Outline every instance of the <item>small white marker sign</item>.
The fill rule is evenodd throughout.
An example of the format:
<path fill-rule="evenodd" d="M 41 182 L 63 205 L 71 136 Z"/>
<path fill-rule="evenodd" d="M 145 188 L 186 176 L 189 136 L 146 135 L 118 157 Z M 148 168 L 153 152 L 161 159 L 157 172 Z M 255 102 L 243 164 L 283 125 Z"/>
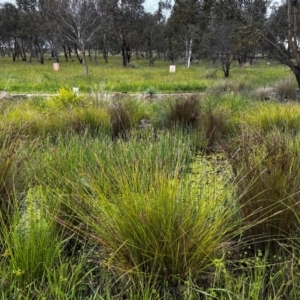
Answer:
<path fill-rule="evenodd" d="M 176 71 L 176 66 L 174 65 L 170 65 L 170 70 L 169 68 L 170 72 L 171 73 L 175 73 Z"/>

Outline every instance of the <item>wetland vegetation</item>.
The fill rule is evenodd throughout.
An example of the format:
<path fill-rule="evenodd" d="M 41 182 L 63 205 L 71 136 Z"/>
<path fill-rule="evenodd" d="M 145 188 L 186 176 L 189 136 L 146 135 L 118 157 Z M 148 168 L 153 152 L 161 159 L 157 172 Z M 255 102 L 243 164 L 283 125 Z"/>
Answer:
<path fill-rule="evenodd" d="M 135 61 L 133 68 L 122 68 L 117 59 L 111 58 L 107 64 L 91 65 L 89 78 L 84 77 L 80 66 L 71 62 L 62 65 L 59 72 L 53 71 L 52 64 L 37 65 L 19 61 L 13 63 L 1 57 L 0 89 L 12 93 L 32 93 L 37 94 L 29 99 L 2 99 L 0 105 L 0 299 L 213 299 L 300 299 L 300 244 L 299 237 L 300 215 L 299 199 L 300 185 L 299 157 L 300 137 L 300 109 L 295 97 L 297 85 L 287 68 L 272 62 L 256 61 L 251 65 L 232 69 L 230 79 L 225 80 L 208 63 L 198 62 L 187 69 L 179 64 L 175 74 L 170 74 L 167 63 L 158 61 L 151 69 L 144 60 Z M 156 101 L 159 93 L 167 93 L 163 101 Z M 80 94 L 72 92 L 73 86 L 79 87 Z M 44 98 L 39 93 L 54 93 Z M 144 94 L 138 99 L 135 93 Z M 113 94 L 108 100 L 106 94 Z"/>

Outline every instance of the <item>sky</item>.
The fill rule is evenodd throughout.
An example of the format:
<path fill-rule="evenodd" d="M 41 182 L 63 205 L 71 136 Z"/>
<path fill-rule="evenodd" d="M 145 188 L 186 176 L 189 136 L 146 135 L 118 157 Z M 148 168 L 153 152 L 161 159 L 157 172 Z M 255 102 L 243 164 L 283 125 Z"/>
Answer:
<path fill-rule="evenodd" d="M 144 5 L 146 11 L 153 12 L 156 10 L 157 10 L 158 6 L 158 4 L 159 0 L 145 0 Z"/>
<path fill-rule="evenodd" d="M 146 11 L 150 12 L 154 12 L 158 8 L 158 4 L 159 0 L 145 0 L 144 5 Z M 16 2 L 13 0 L 0 0 L 0 4 L 2 4 L 6 2 Z"/>

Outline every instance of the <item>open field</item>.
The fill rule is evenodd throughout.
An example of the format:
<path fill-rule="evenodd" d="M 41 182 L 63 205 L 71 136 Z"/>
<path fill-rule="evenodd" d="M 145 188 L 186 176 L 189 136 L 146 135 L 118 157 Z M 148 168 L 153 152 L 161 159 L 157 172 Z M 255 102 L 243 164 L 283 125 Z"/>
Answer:
<path fill-rule="evenodd" d="M 83 67 L 77 61 L 71 62 L 60 61 L 60 71 L 57 72 L 53 70 L 52 61 L 47 61 L 42 65 L 35 61 L 31 63 L 27 62 L 17 61 L 13 63 L 10 58 L 0 58 L 0 91 L 5 89 L 9 92 L 20 93 L 56 93 L 60 87 L 70 87 L 75 86 L 79 87 L 81 92 L 90 92 L 101 89 L 110 92 L 126 92 L 143 93 L 149 90 L 153 90 L 158 93 L 187 92 L 202 92 L 216 84 L 216 80 L 222 80 L 223 76 L 222 72 L 218 71 L 215 76 L 216 67 L 209 63 L 204 62 L 192 64 L 191 68 L 187 69 L 184 65 L 180 64 L 176 65 L 176 73 L 169 74 L 169 63 L 157 60 L 154 67 L 149 67 L 147 60 L 132 60 L 132 67 L 125 68 L 121 66 L 121 57 L 111 57 L 106 65 L 100 58 L 97 65 L 93 62 L 89 62 L 89 76 L 87 79 L 83 74 Z M 232 69 L 230 78 L 233 80 L 238 80 L 251 89 L 254 87 L 271 85 L 280 79 L 289 75 L 288 69 L 284 66 L 272 62 L 269 66 L 266 61 L 258 61 L 251 67 L 241 68 L 237 67 Z"/>
<path fill-rule="evenodd" d="M 62 64 L 60 72 L 54 72 L 51 64 L 41 65 L 1 60 L 0 87 L 12 93 L 56 93 L 48 97 L 37 96 L 27 99 L 3 99 L 0 103 L 0 299 L 59 299 L 134 299 L 138 300 L 247 299 L 300 299 L 300 242 L 299 238 L 300 220 L 300 105 L 294 99 L 296 86 L 286 69 L 279 65 L 260 62 L 251 67 L 232 69 L 232 79 L 224 81 L 220 72 L 216 78 L 207 78 L 212 71 L 207 65 L 198 64 L 187 70 L 181 65 L 175 74 L 168 74 L 168 64 L 159 61 L 153 69 L 139 62 L 139 68 L 123 69 L 115 57 L 108 67 L 101 61 L 98 67 L 90 64 L 91 77 L 86 79 L 80 66 L 75 63 Z M 152 101 L 157 93 L 180 92 L 192 93 L 166 96 L 164 101 Z M 152 95 L 144 101 L 127 94 L 136 92 Z M 105 93 L 125 92 L 108 100 L 101 96 Z M 75 83 L 83 93 L 76 94 L 70 89 Z"/>

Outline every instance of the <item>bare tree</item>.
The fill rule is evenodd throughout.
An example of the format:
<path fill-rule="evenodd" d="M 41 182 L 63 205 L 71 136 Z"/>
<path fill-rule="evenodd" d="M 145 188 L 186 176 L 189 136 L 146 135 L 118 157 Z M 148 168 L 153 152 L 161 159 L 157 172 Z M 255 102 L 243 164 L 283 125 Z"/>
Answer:
<path fill-rule="evenodd" d="M 88 68 L 85 51 L 87 50 L 87 46 L 92 40 L 97 31 L 101 28 L 101 19 L 99 3 L 97 0 L 48 0 L 45 4 L 45 10 L 51 30 L 62 39 L 71 44 L 75 44 L 76 53 L 81 56 L 85 75 L 88 76 Z"/>

